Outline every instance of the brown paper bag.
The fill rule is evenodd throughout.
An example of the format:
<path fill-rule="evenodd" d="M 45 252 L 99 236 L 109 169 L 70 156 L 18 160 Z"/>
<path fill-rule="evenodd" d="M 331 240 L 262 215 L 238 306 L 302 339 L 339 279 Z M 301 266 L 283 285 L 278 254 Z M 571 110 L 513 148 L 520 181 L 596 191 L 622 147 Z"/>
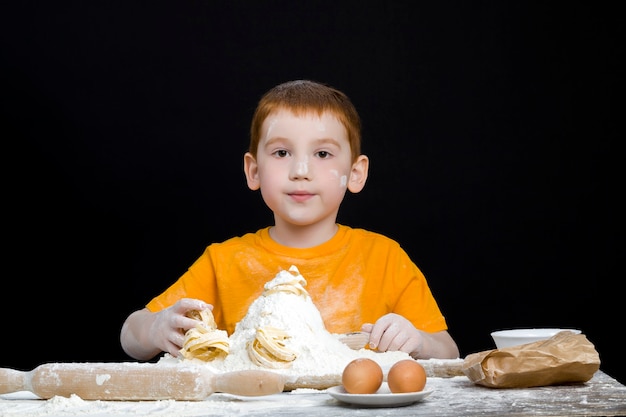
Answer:
<path fill-rule="evenodd" d="M 567 383 L 579 383 L 588 381 L 600 367 L 600 361 L 599 354 L 583 334 L 577 334 L 567 331 L 561 331 L 548 340 L 541 341 L 500 349 L 485 351 L 467 355 L 462 366 L 462 370 L 471 381 L 479 385 L 501 388 L 517 388 L 553 385 Z"/>

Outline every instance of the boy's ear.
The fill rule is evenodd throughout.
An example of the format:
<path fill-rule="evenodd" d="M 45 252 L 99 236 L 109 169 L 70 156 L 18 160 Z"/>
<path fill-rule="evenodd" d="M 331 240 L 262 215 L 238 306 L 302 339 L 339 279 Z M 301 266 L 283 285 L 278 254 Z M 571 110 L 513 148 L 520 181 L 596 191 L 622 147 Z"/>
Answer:
<path fill-rule="evenodd" d="M 353 193 L 357 193 L 361 191 L 364 187 L 368 176 L 369 162 L 368 157 L 364 155 L 360 155 L 355 163 L 353 163 L 351 171 L 349 180 L 347 185 L 349 191 Z"/>
<path fill-rule="evenodd" d="M 252 190 L 258 190 L 260 187 L 260 182 L 258 176 L 258 167 L 255 157 L 249 152 L 244 153 L 244 171 L 246 178 L 248 187 Z"/>

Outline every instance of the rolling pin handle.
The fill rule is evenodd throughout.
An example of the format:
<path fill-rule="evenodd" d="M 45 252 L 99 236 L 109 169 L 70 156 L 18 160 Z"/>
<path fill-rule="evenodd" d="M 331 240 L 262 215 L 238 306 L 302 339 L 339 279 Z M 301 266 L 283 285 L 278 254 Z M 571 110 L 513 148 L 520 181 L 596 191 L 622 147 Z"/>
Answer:
<path fill-rule="evenodd" d="M 6 368 L 2 368 L 0 371 L 0 394 L 11 393 L 21 391 L 28 390 L 28 379 L 29 373 L 13 369 Z"/>

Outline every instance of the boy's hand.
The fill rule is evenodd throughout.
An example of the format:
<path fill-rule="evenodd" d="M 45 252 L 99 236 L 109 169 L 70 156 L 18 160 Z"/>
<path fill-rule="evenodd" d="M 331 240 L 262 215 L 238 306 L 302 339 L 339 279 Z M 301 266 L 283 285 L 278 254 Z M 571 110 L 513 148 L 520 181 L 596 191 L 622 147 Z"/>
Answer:
<path fill-rule="evenodd" d="M 151 335 L 152 343 L 161 350 L 170 354 L 177 358 L 180 354 L 180 350 L 184 342 L 184 335 L 186 331 L 196 326 L 198 320 L 188 317 L 187 313 L 193 310 L 202 311 L 206 309 L 213 309 L 213 306 L 197 299 L 183 298 L 168 308 L 156 313 L 152 322 L 149 334 Z"/>
<path fill-rule="evenodd" d="M 381 352 L 390 351 L 402 351 L 410 354 L 414 354 L 420 351 L 422 345 L 423 339 L 419 330 L 415 328 L 411 322 L 402 316 L 394 313 L 389 313 L 377 320 L 375 324 L 367 323 L 363 325 L 361 330 L 370 334 L 369 341 L 369 347 Z"/>

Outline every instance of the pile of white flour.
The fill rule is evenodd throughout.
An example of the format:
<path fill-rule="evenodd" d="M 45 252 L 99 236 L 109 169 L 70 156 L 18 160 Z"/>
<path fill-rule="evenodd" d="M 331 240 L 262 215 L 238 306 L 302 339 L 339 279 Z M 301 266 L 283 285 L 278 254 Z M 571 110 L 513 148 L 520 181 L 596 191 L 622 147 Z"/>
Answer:
<path fill-rule="evenodd" d="M 246 315 L 237 325 L 234 332 L 229 338 L 230 352 L 226 357 L 206 363 L 213 371 L 222 372 L 249 369 L 268 369 L 286 376 L 287 386 L 298 387 L 311 387 L 337 384 L 346 365 L 351 361 L 359 357 L 368 357 L 377 361 L 384 370 L 388 370 L 391 365 L 399 360 L 410 358 L 405 352 L 377 352 L 367 349 L 353 350 L 338 339 L 339 335 L 329 333 L 326 329 L 319 311 L 304 288 L 307 282 L 299 273 L 296 267 L 292 266 L 289 271 L 282 271 L 273 279 L 264 285 L 265 292 L 251 304 Z M 287 368 L 264 368 L 254 364 L 248 356 L 247 344 L 254 341 L 257 329 L 269 326 L 286 331 L 290 337 L 283 341 L 284 345 L 298 354 L 296 358 Z M 295 280 L 299 294 L 285 291 L 271 291 Z M 167 355 L 161 361 L 176 361 L 179 360 Z"/>

